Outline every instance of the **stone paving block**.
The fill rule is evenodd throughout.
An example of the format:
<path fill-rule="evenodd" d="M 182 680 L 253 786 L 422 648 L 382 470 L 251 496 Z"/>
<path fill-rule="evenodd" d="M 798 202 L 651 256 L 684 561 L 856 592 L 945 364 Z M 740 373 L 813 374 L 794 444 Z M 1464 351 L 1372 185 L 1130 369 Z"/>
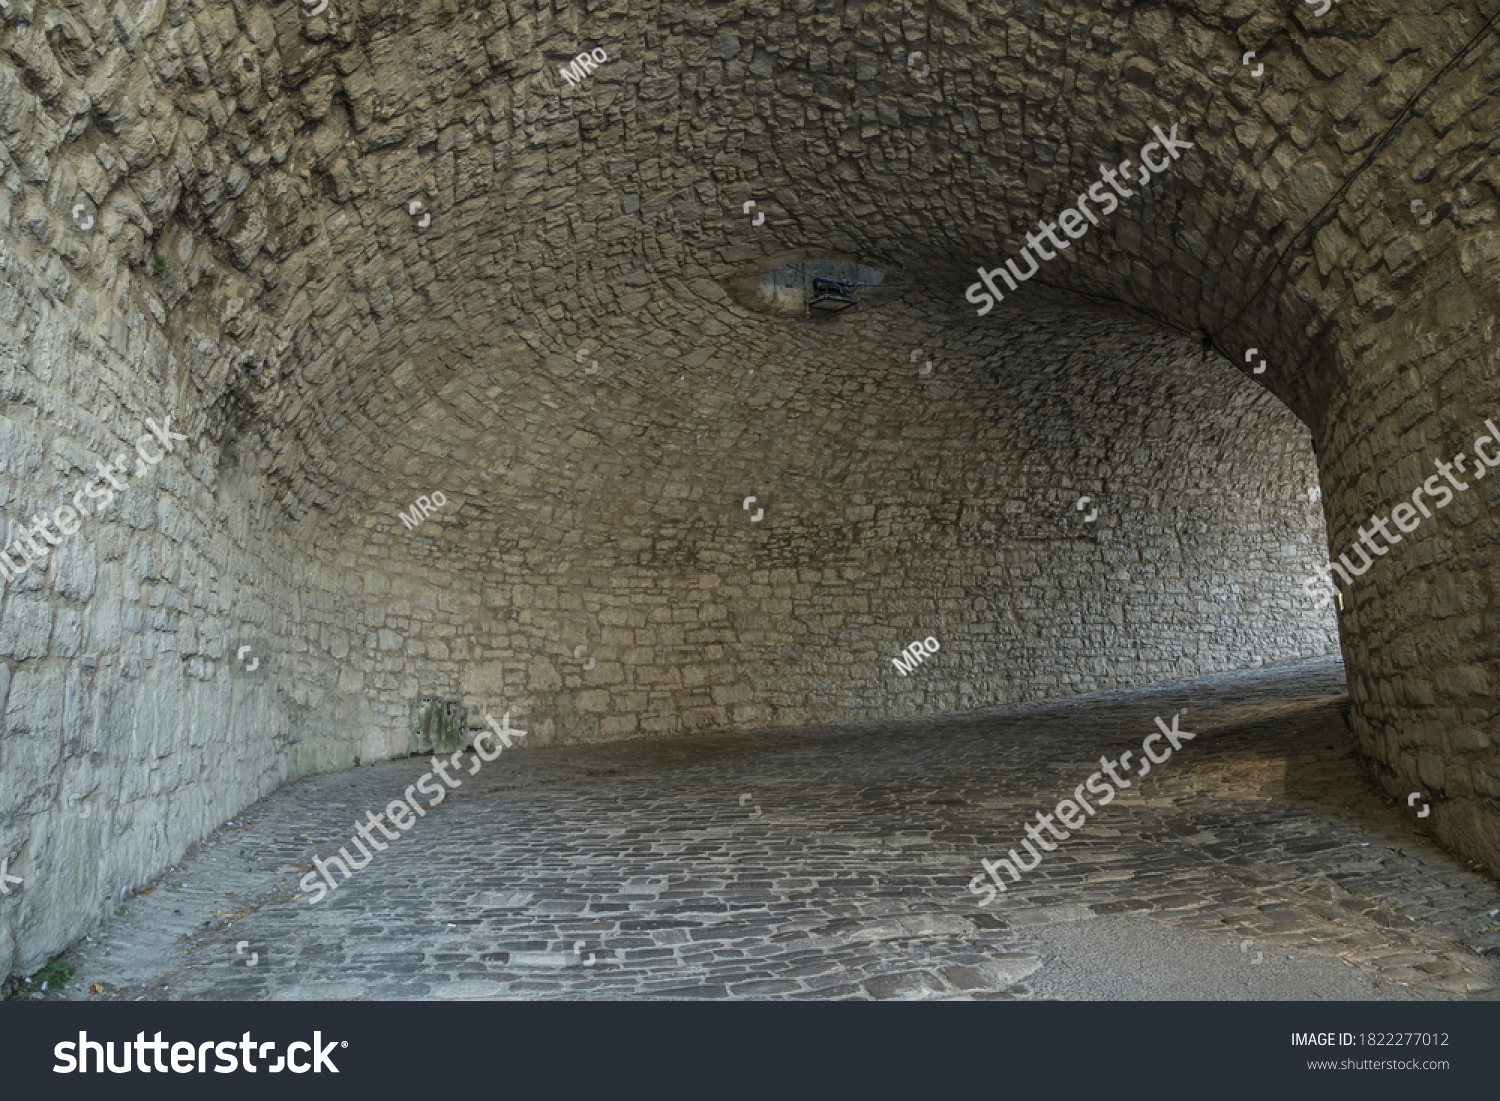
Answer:
<path fill-rule="evenodd" d="M 1028 910 L 1009 911 L 1009 922 L 1016 928 L 1060 922 L 1067 922 L 1091 919 L 1096 916 L 1094 911 L 1082 905 L 1069 904 L 1044 907 Z"/>
<path fill-rule="evenodd" d="M 1448 992 L 1465 995 L 1483 993 L 1496 989 L 1496 983 L 1477 975 L 1460 973 L 1437 979 L 1429 984 L 1431 988 Z"/>
<path fill-rule="evenodd" d="M 910 971 L 902 973 L 877 977 L 866 981 L 861 985 L 870 996 L 879 1000 L 921 998 L 946 992 L 939 979 L 926 973 Z"/>
<path fill-rule="evenodd" d="M 1115 901 L 1092 904 L 1091 909 L 1098 915 L 1106 915 L 1129 912 L 1142 911 L 1150 911 L 1154 909 L 1152 903 L 1141 899 L 1126 899 Z"/>
<path fill-rule="evenodd" d="M 504 997 L 509 988 L 507 984 L 500 982 L 468 981 L 455 981 L 445 985 L 434 992 L 433 997 L 440 1000 L 457 1000 L 470 1001 L 493 1000 Z"/>
<path fill-rule="evenodd" d="M 964 917 L 954 916 L 921 914 L 902 918 L 898 923 L 905 933 L 914 936 L 969 935 L 975 930 L 973 924 Z"/>
<path fill-rule="evenodd" d="M 474 896 L 473 900 L 474 905 L 497 909 L 521 909 L 531 905 L 534 897 L 531 892 L 519 891 L 483 891 Z"/>
<path fill-rule="evenodd" d="M 995 986 L 1008 987 L 1021 981 L 1041 968 L 1043 964 L 1041 959 L 1034 956 L 1019 954 L 998 954 L 974 966 L 973 970 Z"/>
<path fill-rule="evenodd" d="M 1409 966 L 1414 967 L 1433 963 L 1433 957 L 1420 953 L 1399 953 L 1394 955 L 1379 957 L 1379 963 L 1382 969 L 1403 966 Z"/>
<path fill-rule="evenodd" d="M 731 988 L 731 993 L 737 997 L 760 997 L 798 992 L 802 989 L 800 983 L 786 979 L 762 979 L 739 983 Z"/>

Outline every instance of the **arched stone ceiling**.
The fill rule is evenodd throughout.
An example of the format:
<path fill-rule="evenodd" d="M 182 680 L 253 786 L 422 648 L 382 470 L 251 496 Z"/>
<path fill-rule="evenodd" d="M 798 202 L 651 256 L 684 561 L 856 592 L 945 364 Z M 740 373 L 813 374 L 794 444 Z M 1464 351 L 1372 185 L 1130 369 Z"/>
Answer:
<path fill-rule="evenodd" d="M 80 196 L 100 204 L 102 236 L 142 263 L 161 252 L 175 265 L 162 282 L 188 358 L 199 358 L 204 401 L 243 401 L 296 517 L 350 532 L 405 505 L 447 467 L 516 480 L 528 447 L 474 413 L 467 429 L 430 419 L 457 385 L 480 407 L 543 377 L 559 411 L 589 399 L 576 356 L 584 348 L 618 372 L 608 401 L 617 424 L 654 429 L 634 408 L 722 393 L 769 369 L 791 332 L 738 307 L 723 289 L 736 270 L 766 254 L 797 246 L 901 263 L 934 323 L 963 323 L 974 270 L 1017 255 L 1026 235 L 1154 136 L 1173 127 L 1193 148 L 1036 277 L 1210 339 L 1234 361 L 1252 344 L 1273 366 L 1261 381 L 1314 427 L 1345 368 L 1313 340 L 1357 276 L 1337 261 L 1354 246 L 1337 221 L 1350 208 L 1364 238 L 1406 216 L 1400 199 L 1369 195 L 1408 167 L 1424 134 L 1402 112 L 1425 91 L 1428 104 L 1461 103 L 1464 72 L 1480 65 L 1483 6 L 1458 5 L 1395 13 L 1344 6 L 1325 17 L 1253 4 L 1073 5 L 690 5 L 570 7 L 332 1 L 312 19 L 296 4 L 147 4 L 137 58 L 94 63 L 82 46 L 60 60 L 86 88 L 50 120 L 96 148 L 126 146 L 114 169 L 80 169 Z M 108 38 L 102 7 L 83 20 L 53 9 L 26 33 Z M 558 75 L 561 63 L 590 48 L 609 58 L 575 87 Z M 570 423 L 540 410 L 524 433 L 539 446 Z M 676 371 L 684 389 L 662 397 L 646 383 Z M 1256 79 L 1239 55 L 1253 47 L 1265 72 Z M 622 430 L 577 445 L 620 448 Z M 66 79 L 38 60 L 30 82 Z M 1035 284 L 1014 295 L 1016 309 L 1046 292 Z"/>

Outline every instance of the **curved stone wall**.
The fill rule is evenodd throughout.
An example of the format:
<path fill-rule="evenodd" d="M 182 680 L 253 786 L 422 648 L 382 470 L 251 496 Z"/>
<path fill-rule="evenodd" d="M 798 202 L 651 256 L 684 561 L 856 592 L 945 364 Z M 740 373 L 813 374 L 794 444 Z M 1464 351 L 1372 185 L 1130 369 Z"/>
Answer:
<path fill-rule="evenodd" d="M 515 408 L 548 409 L 508 434 L 524 484 L 495 488 L 482 467 L 433 462 L 429 478 L 450 502 L 415 531 L 378 516 L 350 544 L 349 571 L 403 594 L 399 611 L 377 600 L 348 670 L 394 726 L 417 695 L 461 699 L 475 723 L 510 706 L 531 717 L 536 742 L 942 711 L 1098 689 L 1330 652 L 1337 646 L 1332 610 L 1315 610 L 1294 583 L 1323 553 L 1315 469 L 1307 431 L 1280 403 L 1221 363 L 1203 364 L 1199 346 L 1137 324 L 1049 305 L 996 326 L 932 317 L 940 304 L 925 298 L 866 315 L 846 329 L 754 321 L 701 371 L 724 376 L 628 414 L 629 394 L 650 390 L 653 374 L 613 363 L 525 380 L 506 396 Z M 893 664 L 906 645 L 932 635 L 943 653 L 910 675 Z M 545 433 L 567 441 L 566 461 L 539 462 L 529 443 Z M 497 532 L 484 523 L 503 500 L 508 519 Z M 460 420 L 457 410 L 432 410 L 433 424 Z"/>
<path fill-rule="evenodd" d="M 0 22 L 1 510 L 12 528 L 68 501 L 95 468 L 170 413 L 184 441 L 40 567 L 7 584 L 0 616 L 0 844 L 27 883 L 0 901 L 0 969 L 35 966 L 213 823 L 287 776 L 406 750 L 414 703 L 426 696 L 515 711 L 539 741 L 906 713 L 1076 691 L 1321 652 L 1333 626 L 1296 584 L 1324 549 L 1310 497 L 1309 431 L 1334 552 L 1497 415 L 1496 3 L 1338 6 L 1328 16 L 1195 4 L 941 2 L 896 12 L 887 4 L 572 7 L 473 0 L 150 0 L 138 5 L 12 0 Z M 1357 732 L 1393 794 L 1422 786 L 1438 833 L 1499 871 L 1494 482 L 1483 482 L 1348 587 L 1341 627 Z M 1190 147 L 982 319 L 963 293 L 1100 178 L 1171 126 Z M 789 249 L 870 263 L 909 285 L 893 302 L 822 323 L 770 318 L 740 304 L 736 280 Z M 943 649 L 905 678 L 889 659 L 929 634 Z M 450 501 L 412 531 L 397 516 L 437 490 Z"/>

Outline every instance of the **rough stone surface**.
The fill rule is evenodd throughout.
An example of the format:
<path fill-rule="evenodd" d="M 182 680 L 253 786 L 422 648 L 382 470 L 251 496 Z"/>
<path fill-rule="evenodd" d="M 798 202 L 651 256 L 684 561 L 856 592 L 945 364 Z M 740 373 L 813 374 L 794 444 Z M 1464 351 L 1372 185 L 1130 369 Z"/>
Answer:
<path fill-rule="evenodd" d="M 1328 15 L 1211 3 L 886 4 L 567 7 L 472 0 L 331 0 L 323 14 L 238 0 L 11 0 L 0 28 L 0 505 L 9 540 L 168 414 L 187 439 L 0 596 L 0 854 L 27 883 L 0 899 L 0 974 L 35 969 L 222 820 L 286 779 L 404 753 L 419 699 L 465 708 L 472 726 L 510 709 L 538 745 L 915 715 L 1077 693 L 1329 652 L 1335 629 L 1349 669 L 1352 729 L 1389 795 L 1422 791 L 1435 833 L 1500 873 L 1498 478 L 1476 483 L 1350 586 L 1338 624 L 1303 596 L 1297 580 L 1500 418 L 1496 2 L 1339 5 Z M 986 318 L 976 319 L 961 290 L 1099 177 L 1175 121 L 1193 148 Z M 872 264 L 906 287 L 881 306 L 818 324 L 760 314 L 734 289 L 794 255 Z M 890 660 L 927 635 L 942 649 L 904 678 Z M 573 87 L 558 66 L 595 47 L 609 59 Z M 399 517 L 438 490 L 450 501 L 411 530 Z"/>
<path fill-rule="evenodd" d="M 58 996 L 102 999 L 855 998 L 1494 998 L 1500 963 L 1471 945 L 1499 929 L 1500 891 L 1471 865 L 1445 852 L 1408 808 L 1378 795 L 1345 723 L 1342 667 L 1328 660 L 964 715 L 503 752 L 349 879 L 314 905 L 298 879 L 347 840 L 366 810 L 382 807 L 428 766 L 426 760 L 388 762 L 294 782 L 235 818 L 68 958 L 78 978 Z M 1197 735 L 987 907 L 965 888 L 982 859 L 1016 844 L 1025 821 L 1153 727 L 1153 716 L 1187 710 Z M 1090 937 L 1108 950 L 1085 958 Z"/>

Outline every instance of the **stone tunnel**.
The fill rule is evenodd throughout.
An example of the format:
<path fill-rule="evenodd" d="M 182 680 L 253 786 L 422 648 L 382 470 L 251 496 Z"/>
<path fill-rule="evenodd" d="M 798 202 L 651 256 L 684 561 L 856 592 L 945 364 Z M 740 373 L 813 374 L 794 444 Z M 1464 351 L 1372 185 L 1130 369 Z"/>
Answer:
<path fill-rule="evenodd" d="M 1367 770 L 1390 797 L 1422 791 L 1439 841 L 1499 874 L 1500 477 L 1482 481 L 1500 404 L 1495 308 L 1500 299 L 1500 39 L 1497 1 L 1270 5 L 1234 0 L 977 0 L 567 4 L 536 0 L 11 0 L 0 14 L 0 504 L 6 540 L 0 613 L 0 854 L 25 885 L 0 899 L 0 976 L 36 969 L 227 818 L 291 780 L 460 742 L 503 712 L 539 747 L 940 715 L 1342 654 L 1348 722 Z M 924 639 L 937 646 L 910 675 L 896 661 Z"/>

